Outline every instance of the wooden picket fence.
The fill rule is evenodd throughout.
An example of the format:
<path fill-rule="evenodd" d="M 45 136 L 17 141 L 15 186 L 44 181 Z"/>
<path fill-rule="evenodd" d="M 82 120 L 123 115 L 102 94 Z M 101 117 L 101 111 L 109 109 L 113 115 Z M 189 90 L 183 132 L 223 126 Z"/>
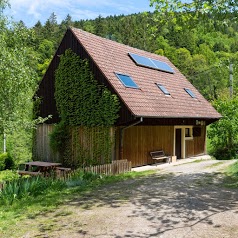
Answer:
<path fill-rule="evenodd" d="M 131 171 L 131 161 L 123 160 L 116 160 L 109 164 L 97 165 L 95 166 L 87 167 L 83 170 L 90 172 L 96 173 L 97 174 L 114 175 L 123 173 Z"/>

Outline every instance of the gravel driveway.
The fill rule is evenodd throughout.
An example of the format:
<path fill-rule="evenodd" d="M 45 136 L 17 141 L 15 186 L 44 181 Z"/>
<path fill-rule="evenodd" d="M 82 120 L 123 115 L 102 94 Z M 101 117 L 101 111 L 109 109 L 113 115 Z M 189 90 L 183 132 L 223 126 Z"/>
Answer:
<path fill-rule="evenodd" d="M 96 237 L 103 238 L 142 237 L 179 238 L 234 238 L 238 237 L 238 189 L 228 189 L 223 186 L 223 176 L 221 172 L 225 167 L 234 161 L 225 161 L 205 160 L 201 161 L 193 160 L 187 160 L 182 162 L 154 167 L 153 168 L 159 170 L 155 174 L 145 177 L 128 180 L 101 187 L 96 191 L 86 194 L 82 197 L 75 199 L 54 212 L 38 216 L 34 219 L 30 221 L 33 228 L 22 237 L 71 237 Z M 28 224 L 25 221 L 25 224 L 18 224 L 23 226 Z"/>

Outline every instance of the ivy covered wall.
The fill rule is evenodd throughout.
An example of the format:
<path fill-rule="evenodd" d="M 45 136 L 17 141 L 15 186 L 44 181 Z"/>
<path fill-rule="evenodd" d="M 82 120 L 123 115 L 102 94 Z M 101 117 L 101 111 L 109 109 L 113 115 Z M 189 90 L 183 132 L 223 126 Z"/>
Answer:
<path fill-rule="evenodd" d="M 56 71 L 55 88 L 55 97 L 57 108 L 61 121 L 55 128 L 51 135 L 51 147 L 55 150 L 60 152 L 62 162 L 67 165 L 76 167 L 81 166 L 86 166 L 104 163 L 111 161 L 112 150 L 114 139 L 114 133 L 112 133 L 112 127 L 118 117 L 119 105 L 119 101 L 116 95 L 112 94 L 105 86 L 99 84 L 92 74 L 87 60 L 83 60 L 69 49 L 64 54 L 60 56 L 60 63 Z"/>

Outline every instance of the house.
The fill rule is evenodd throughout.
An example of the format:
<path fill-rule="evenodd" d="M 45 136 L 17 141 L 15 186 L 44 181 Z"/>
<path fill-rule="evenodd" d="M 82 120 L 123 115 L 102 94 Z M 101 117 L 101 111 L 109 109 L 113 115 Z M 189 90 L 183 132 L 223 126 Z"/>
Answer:
<path fill-rule="evenodd" d="M 51 125 L 55 123 L 59 122 L 59 118 L 54 97 L 54 84 L 55 78 L 54 73 L 59 63 L 59 55 L 63 54 L 65 50 L 70 48 L 83 59 L 88 59 L 92 71 L 96 80 L 107 87 L 111 92 L 116 94 L 119 98 L 121 106 L 118 119 L 115 125 L 116 129 L 116 139 L 113 159 L 126 159 L 132 162 L 132 166 L 139 166 L 153 163 L 148 152 L 163 149 L 166 154 L 174 156 L 174 158 L 186 158 L 192 156 L 202 155 L 206 153 L 206 126 L 222 117 L 211 105 L 185 77 L 166 57 L 157 55 L 109 40 L 75 28 L 69 28 L 65 34 L 61 43 L 49 67 L 40 84 L 36 94 L 42 99 L 39 112 L 40 116 L 45 117 L 49 115 L 53 115 L 51 120 L 38 128 L 37 133 L 44 139 L 36 145 L 35 155 L 39 157 L 43 156 L 45 160 L 54 160 L 53 155 L 47 148 L 48 144 L 47 133 L 52 129 Z"/>

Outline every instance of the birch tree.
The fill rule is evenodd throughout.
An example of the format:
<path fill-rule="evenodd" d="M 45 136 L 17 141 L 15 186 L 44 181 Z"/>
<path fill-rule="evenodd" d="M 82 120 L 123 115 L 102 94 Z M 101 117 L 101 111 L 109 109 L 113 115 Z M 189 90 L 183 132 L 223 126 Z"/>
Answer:
<path fill-rule="evenodd" d="M 29 110 L 32 104 L 31 102 L 37 78 L 33 69 L 32 68 L 32 52 L 28 45 L 32 33 L 21 23 L 14 23 L 8 20 L 6 16 L 4 16 L 4 9 L 8 3 L 6 0 L 0 0 L 0 130 L 5 137 L 14 130 L 24 127 L 30 124 L 32 119 L 29 114 Z M 4 144 L 4 150 L 6 150 L 6 146 Z"/>

